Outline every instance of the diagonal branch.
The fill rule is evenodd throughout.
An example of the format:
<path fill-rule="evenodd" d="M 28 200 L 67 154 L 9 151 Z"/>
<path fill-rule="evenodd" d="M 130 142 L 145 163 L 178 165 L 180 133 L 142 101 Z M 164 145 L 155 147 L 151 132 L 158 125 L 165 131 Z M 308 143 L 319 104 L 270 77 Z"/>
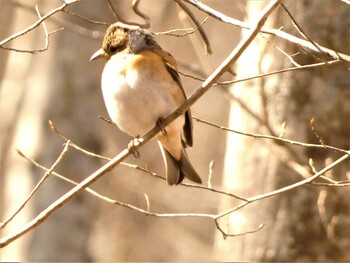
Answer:
<path fill-rule="evenodd" d="M 0 223 L 0 229 L 4 228 L 24 207 L 29 201 L 35 193 L 48 177 L 52 174 L 54 170 L 61 161 L 68 151 L 69 144 L 68 140 L 64 148 L 59 156 L 51 167 L 52 168 L 48 169 L 44 175 L 37 184 L 31 192 L 26 199 L 13 214 L 4 221 Z M 22 156 L 24 156 L 21 151 L 17 150 L 18 153 Z"/>
<path fill-rule="evenodd" d="M 282 8 L 283 8 L 290 18 L 293 24 L 300 34 L 311 43 L 315 46 L 314 47 L 319 51 L 317 52 L 323 53 L 323 51 L 315 41 L 314 41 L 309 37 L 307 35 L 302 28 L 297 22 L 296 20 L 289 11 L 284 4 L 281 4 Z"/>
<path fill-rule="evenodd" d="M 180 7 L 191 19 L 195 25 L 199 32 L 205 44 L 207 54 L 212 54 L 212 49 L 207 36 L 201 25 L 201 23 L 197 20 L 195 16 L 187 6 L 180 0 L 175 0 L 175 1 Z"/>
<path fill-rule="evenodd" d="M 350 157 L 350 151 L 348 151 L 348 153 L 339 158 L 312 176 L 298 182 L 281 188 L 267 193 L 248 198 L 246 202 L 243 202 L 237 206 L 221 213 L 217 215 L 216 220 L 229 214 L 230 214 L 247 205 L 250 203 L 283 193 L 294 189 L 303 185 L 309 184 L 333 168 L 346 160 Z"/>
<path fill-rule="evenodd" d="M 68 6 L 73 3 L 80 1 L 78 0 L 71 0 L 69 1 L 67 0 L 62 2 L 64 3 L 60 6 L 52 10 L 45 15 L 40 17 L 36 22 L 24 29 L 16 33 L 5 39 L 0 42 L 0 46 L 1 48 L 5 48 L 4 45 L 13 40 L 25 34 L 39 26 L 44 21 L 53 15 L 63 10 Z"/>
<path fill-rule="evenodd" d="M 265 27 L 262 27 L 260 31 L 262 33 L 270 34 L 281 38 L 296 44 L 307 48 L 315 52 L 319 52 L 318 47 L 325 53 L 334 58 L 334 59 L 343 60 L 350 62 L 350 55 L 341 53 L 325 47 L 318 45 L 317 49 L 314 44 L 308 41 L 299 38 L 285 32 L 279 29 L 273 29 Z M 200 10 L 217 19 L 220 21 L 247 29 L 252 29 L 253 27 L 247 23 L 245 23 L 239 20 L 229 17 L 218 11 L 213 9 L 205 4 L 199 1 L 195 0 L 183 0 L 194 6 Z"/>
<path fill-rule="evenodd" d="M 47 29 L 45 21 L 42 21 L 42 23 L 45 35 L 45 47 L 40 49 L 27 50 L 23 49 L 19 49 L 7 47 L 2 46 L 2 48 L 8 50 L 18 52 L 28 53 L 35 54 L 48 50 L 49 46 L 49 39 L 50 35 L 57 32 L 58 31 L 63 30 L 63 28 L 60 28 L 50 32 L 47 31 Z M 41 19 L 42 18 L 39 10 L 37 5 L 36 4 L 35 9 L 39 19 Z"/>

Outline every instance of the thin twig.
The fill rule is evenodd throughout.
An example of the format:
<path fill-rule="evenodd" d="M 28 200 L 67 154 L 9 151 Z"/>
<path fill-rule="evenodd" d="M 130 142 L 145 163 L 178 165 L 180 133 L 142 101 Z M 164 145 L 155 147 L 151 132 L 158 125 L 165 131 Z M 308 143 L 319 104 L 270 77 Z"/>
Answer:
<path fill-rule="evenodd" d="M 309 37 L 307 35 L 304 30 L 303 30 L 301 26 L 300 27 L 296 20 L 289 11 L 283 3 L 280 4 L 290 18 L 294 26 L 303 37 L 309 41 L 309 42 L 313 44 L 316 49 L 317 49 L 320 54 L 324 53 L 323 51 L 318 44 Z"/>
<path fill-rule="evenodd" d="M 148 195 L 145 193 L 144 195 L 146 203 L 146 211 L 148 211 L 149 213 L 150 209 L 150 203 Z"/>
<path fill-rule="evenodd" d="M 45 15 L 43 16 L 34 23 L 26 28 L 16 33 L 5 39 L 0 42 L 0 46 L 1 48 L 5 48 L 4 45 L 13 40 L 17 38 L 26 34 L 32 30 L 37 27 L 44 21 L 53 15 L 65 9 L 69 5 L 79 1 L 80 0 L 72 0 L 70 1 L 64 1 L 64 3 L 60 6 L 52 10 Z"/>
<path fill-rule="evenodd" d="M 99 116 L 100 119 L 108 123 L 109 124 L 114 125 L 112 126 L 117 127 L 116 123 L 113 122 L 113 121 L 102 116 Z"/>
<path fill-rule="evenodd" d="M 313 182 L 309 184 L 316 186 L 329 187 L 345 187 L 350 186 L 350 180 L 346 180 L 348 181 L 338 181 L 335 183 L 319 183 Z"/>
<path fill-rule="evenodd" d="M 265 139 L 275 140 L 276 141 L 304 147 L 315 148 L 331 149 L 332 150 L 346 154 L 349 154 L 349 151 L 343 149 L 328 145 L 324 144 L 317 144 L 305 143 L 288 139 L 283 138 L 269 135 L 256 134 L 252 133 L 248 133 L 228 128 L 228 127 L 221 126 L 197 117 L 193 116 L 193 118 L 197 121 L 208 125 L 228 132 L 232 132 L 238 134 L 251 137 Z"/>
<path fill-rule="evenodd" d="M 166 31 L 160 32 L 151 32 L 152 34 L 157 35 L 168 35 L 178 37 L 183 37 L 192 34 L 198 30 L 197 26 L 196 28 L 182 28 L 174 29 Z M 199 24 L 202 25 L 208 20 L 208 17 L 207 17 Z M 174 34 L 176 33 L 174 32 L 179 32 L 182 31 L 186 31 L 183 33 Z"/>
<path fill-rule="evenodd" d="M 263 35 L 260 36 L 265 39 L 267 42 L 267 43 L 271 45 L 275 48 L 285 56 L 286 56 L 291 63 L 296 67 L 300 67 L 301 65 L 296 62 L 292 57 L 291 55 L 290 55 L 282 49 L 280 48 L 270 40 L 269 40 Z"/>
<path fill-rule="evenodd" d="M 208 188 L 212 188 L 212 179 L 214 171 L 214 166 L 215 162 L 216 161 L 212 160 L 209 165 L 209 171 L 207 183 Z"/>
<path fill-rule="evenodd" d="M 323 139 L 318 133 L 316 130 L 315 125 L 315 119 L 313 116 L 310 121 L 310 125 L 312 130 L 314 134 L 317 138 L 322 146 L 327 149 L 327 145 L 325 145 L 325 141 Z"/>
<path fill-rule="evenodd" d="M 227 210 L 217 215 L 215 219 L 217 219 L 223 217 L 236 211 L 249 204 L 250 203 L 280 194 L 294 189 L 303 185 L 309 184 L 333 168 L 346 160 L 350 157 L 350 151 L 348 151 L 348 154 L 346 154 L 322 169 L 322 170 L 310 177 L 293 184 L 283 187 L 274 191 L 259 195 L 249 198 L 247 198 L 247 202 L 243 202 L 237 206 L 233 208 Z"/>
<path fill-rule="evenodd" d="M 100 194 L 90 188 L 86 188 L 85 190 L 96 197 L 105 201 L 109 203 L 115 204 L 141 213 L 152 216 L 159 217 L 165 217 L 169 218 L 174 217 L 186 217 L 197 216 L 201 217 L 214 218 L 216 215 L 206 214 L 195 214 L 175 213 L 177 214 L 171 213 L 158 213 L 150 212 L 150 205 L 148 196 L 145 194 L 146 203 L 148 208 L 145 210 L 141 208 L 115 200 Z M 245 232 L 232 234 L 232 233 L 225 232 L 222 228 L 219 223 L 218 218 L 214 219 L 214 221 L 216 226 L 219 231 L 223 234 L 224 238 L 231 237 L 239 236 L 255 232 L 261 229 L 264 225 L 263 223 L 255 229 Z M 47 172 L 51 170 L 39 164 L 32 159 L 29 158 L 22 153 L 21 155 L 37 167 L 46 171 Z M 68 182 L 75 185 L 78 185 L 78 183 L 59 174 L 55 172 L 51 173 L 59 178 Z M 248 201 L 243 199 L 244 203 Z"/>
<path fill-rule="evenodd" d="M 213 85 L 217 86 L 226 85 L 231 85 L 237 83 L 256 79 L 264 77 L 266 77 L 278 74 L 283 73 L 300 70 L 305 69 L 309 69 L 322 66 L 327 66 L 340 63 L 342 61 L 340 60 L 333 60 L 331 61 L 326 62 L 328 63 L 323 62 L 305 65 L 304 65 L 297 67 L 292 67 L 264 73 L 257 75 L 234 80 L 218 82 L 214 83 Z M 198 81 L 203 81 L 206 80 L 197 76 L 193 76 L 192 74 L 185 73 L 179 70 L 179 74 L 183 75 L 183 76 L 191 78 Z"/>
<path fill-rule="evenodd" d="M 62 10 L 62 11 L 68 14 L 78 18 L 89 23 L 96 24 L 96 25 L 100 25 L 109 26 L 110 24 L 111 23 L 104 22 L 93 20 L 79 14 L 69 10 L 65 9 Z"/>
<path fill-rule="evenodd" d="M 46 25 L 45 21 L 43 21 L 42 24 L 45 34 L 45 46 L 43 50 L 43 51 L 48 49 L 49 45 L 49 36 Z M 43 18 L 42 17 L 39 10 L 38 5 L 36 5 L 35 8 L 36 11 L 39 19 Z"/>
<path fill-rule="evenodd" d="M 191 19 L 195 25 L 199 32 L 205 44 L 207 54 L 212 54 L 212 48 L 211 48 L 209 40 L 206 34 L 201 25 L 195 16 L 191 11 L 182 1 L 183 0 L 174 0 L 180 7 Z"/>
<path fill-rule="evenodd" d="M 223 230 L 219 223 L 218 219 L 215 219 L 214 221 L 217 228 L 221 233 L 222 234 L 224 239 L 226 239 L 228 237 L 235 237 L 244 235 L 254 233 L 262 229 L 265 225 L 266 224 L 260 224 L 257 228 L 247 231 L 241 233 L 237 233 L 235 234 L 229 233 Z"/>
<path fill-rule="evenodd" d="M 95 153 L 89 151 L 77 145 L 72 141 L 62 134 L 57 128 L 52 121 L 49 121 L 51 129 L 66 142 L 68 141 L 70 142 L 70 146 L 83 153 L 89 156 L 109 161 L 112 160 L 111 158 L 99 155 Z M 208 187 L 203 186 L 201 185 L 182 182 L 180 185 L 187 187 L 194 188 L 211 191 L 212 192 L 221 194 L 235 198 L 239 200 L 245 201 L 246 199 L 244 198 L 225 191 Z M 120 164 L 130 168 L 138 170 L 148 174 L 158 179 L 166 180 L 165 178 L 151 171 L 148 167 L 144 168 L 137 165 L 132 164 L 124 162 L 121 162 Z"/>
<path fill-rule="evenodd" d="M 133 0 L 132 4 L 132 8 L 135 14 L 139 16 L 145 20 L 146 21 L 142 24 L 136 22 L 132 22 L 124 20 L 123 18 L 119 16 L 112 2 L 112 0 L 107 0 L 108 2 L 108 4 L 116 20 L 124 24 L 133 25 L 138 26 L 142 28 L 146 28 L 146 29 L 150 27 L 151 21 L 149 17 L 147 15 L 140 11 L 138 6 L 139 4 L 139 0 Z"/>
<path fill-rule="evenodd" d="M 24 201 L 13 214 L 0 224 L 0 229 L 4 228 L 10 221 L 12 221 L 15 216 L 22 210 L 39 188 L 44 182 L 52 173 L 57 166 L 63 159 L 65 155 L 68 151 L 69 144 L 69 140 L 65 145 L 64 149 L 62 151 L 59 156 L 53 164 L 50 169 L 48 169 L 44 175 L 33 189 L 26 199 Z M 24 154 L 19 150 L 17 150 L 18 154 L 22 156 L 23 158 Z"/>
<path fill-rule="evenodd" d="M 43 20 L 41 24 L 42 24 L 44 30 L 45 36 L 45 44 L 44 48 L 40 49 L 36 49 L 26 50 L 8 47 L 1 47 L 4 49 L 12 51 L 26 53 L 37 54 L 44 51 L 48 50 L 49 46 L 49 36 L 61 30 L 63 30 L 63 28 L 60 28 L 50 32 L 47 31 L 45 20 Z M 43 18 L 42 17 L 39 10 L 38 5 L 36 5 L 35 8 L 35 10 L 39 19 Z"/>
<path fill-rule="evenodd" d="M 226 23 L 246 29 L 252 30 L 251 29 L 255 28 L 249 24 L 233 18 L 229 17 L 218 11 L 213 9 L 202 2 L 195 0 L 184 0 L 197 8 L 218 20 Z M 288 41 L 307 48 L 314 51 L 318 52 L 318 49 L 309 41 L 304 40 L 287 33 L 279 29 L 273 29 L 265 27 L 262 27 L 260 31 L 262 33 L 270 34 L 279 37 Z M 333 50 L 319 45 L 319 47 L 322 51 L 335 59 L 340 60 L 344 60 L 350 62 L 350 55 L 339 52 Z"/>
<path fill-rule="evenodd" d="M 112 13 L 116 19 L 118 21 L 122 22 L 122 19 L 119 17 L 117 12 L 113 5 L 112 0 L 106 0 L 108 1 L 108 5 L 110 8 L 112 12 Z"/>
<path fill-rule="evenodd" d="M 66 142 L 70 141 L 69 145 L 74 148 L 80 151 L 89 156 L 95 157 L 106 160 L 111 160 L 111 159 L 104 156 L 93 153 L 86 150 L 78 146 L 70 140 L 63 135 L 63 134 L 59 132 L 54 123 L 50 120 L 49 121 L 49 125 L 52 130 L 60 137 Z"/>
<path fill-rule="evenodd" d="M 147 15 L 140 11 L 139 7 L 138 7 L 140 0 L 133 0 L 132 5 L 133 10 L 135 14 L 136 14 L 145 20 L 145 24 L 133 23 L 135 25 L 141 26 L 140 27 L 148 29 L 149 28 L 151 23 L 151 19 Z"/>
<path fill-rule="evenodd" d="M 287 123 L 288 122 L 284 121 L 283 122 L 281 126 L 281 130 L 280 133 L 278 137 L 281 138 L 285 135 L 285 134 Z"/>

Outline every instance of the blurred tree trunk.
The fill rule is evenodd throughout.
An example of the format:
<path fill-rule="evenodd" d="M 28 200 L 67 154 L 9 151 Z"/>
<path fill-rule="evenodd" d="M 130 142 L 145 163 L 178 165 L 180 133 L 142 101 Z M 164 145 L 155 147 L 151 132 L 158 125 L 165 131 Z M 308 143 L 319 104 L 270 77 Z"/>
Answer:
<path fill-rule="evenodd" d="M 2 125 L 1 144 L 1 192 L 6 198 L 2 199 L 1 221 L 11 214 L 26 198 L 44 172 L 38 169 L 33 169 L 33 165 L 26 161 L 16 153 L 15 148 L 49 168 L 62 150 L 63 141 L 49 129 L 48 120 L 53 120 L 57 126 L 77 143 L 98 153 L 102 139 L 97 137 L 103 133 L 96 133 L 91 127 L 99 127 L 98 113 L 103 111 L 103 105 L 97 100 L 99 92 L 89 84 L 98 79 L 99 72 L 89 72 L 88 63 L 91 49 L 89 45 L 81 45 L 83 36 L 71 31 L 69 25 L 64 34 L 57 33 L 50 36 L 49 50 L 35 55 L 1 50 L 8 58 L 5 65 L 1 60 L 4 74 L 1 84 L 1 119 Z M 85 245 L 94 217 L 96 203 L 92 197 L 81 195 L 68 204 L 60 211 L 35 230 L 17 240 L 0 251 L 1 261 L 87 261 L 91 259 Z M 40 188 L 25 208 L 2 232 L 2 236 L 15 231 L 34 217 L 72 187 L 51 175 Z M 71 151 L 57 169 L 62 174 L 78 182 L 101 164 L 97 161 L 84 158 L 83 154 Z M 13 28 L 8 24 L 7 32 L 2 32 L 2 39 L 25 28 L 38 19 L 35 13 L 9 1 L 4 1 L 9 13 L 14 12 Z M 29 50 L 43 48 L 45 44 L 45 35 L 42 25 L 29 33 L 13 41 L 9 46 L 20 49 Z M 56 1 L 24 1 L 24 5 L 32 6 L 33 11 L 36 3 L 42 15 L 63 3 Z M 49 32 L 61 26 L 47 20 L 46 24 Z M 60 16 L 67 21 L 67 17 Z M 84 4 L 81 8 L 83 13 Z"/>
<path fill-rule="evenodd" d="M 15 152 L 16 147 L 30 155 L 35 155 L 39 147 L 38 142 L 40 135 L 40 131 L 39 127 L 41 122 L 42 112 L 45 106 L 45 101 L 44 99 L 47 94 L 47 90 L 43 82 L 33 84 L 33 79 L 37 78 L 40 73 L 37 69 L 37 65 L 38 60 L 31 55 L 0 49 L 0 54 L 1 58 L 0 63 L 1 68 L 0 71 L 1 80 L 0 97 L 1 146 L 0 151 L 0 198 L 1 207 L 0 216 L 1 222 L 14 212 L 17 207 L 23 202 L 32 188 L 32 176 L 31 165 L 25 162 L 21 162 L 22 158 Z M 1 1 L 1 31 L 0 35 L 2 40 L 8 37 L 14 32 L 16 32 L 26 27 L 29 21 L 34 21 L 38 18 L 34 14 L 28 13 L 20 9 L 16 9 L 10 1 Z M 25 252 L 28 247 L 30 238 L 24 238 L 13 244 L 0 250 L 0 261 L 22 261 L 25 256 Z M 39 30 L 32 33 L 30 37 L 24 36 L 6 45 L 8 47 L 23 49 L 30 49 L 39 45 L 45 40 Z M 26 223 L 32 215 L 30 209 L 24 209 L 5 229 L 1 229 L 1 237 L 16 230 L 18 225 L 22 225 Z M 43 56 L 39 59 L 41 63 L 46 63 L 50 60 L 50 56 Z"/>
<path fill-rule="evenodd" d="M 255 228 L 262 223 L 267 224 L 263 229 L 255 233 L 224 240 L 219 233 L 216 238 L 215 259 L 229 261 L 323 261 L 348 260 L 350 255 L 350 222 L 349 218 L 350 210 L 349 188 L 305 186 L 295 190 L 250 205 L 230 215 L 227 221 L 222 220 L 223 224 L 227 223 L 229 233 L 241 233 Z M 279 136 L 283 120 L 288 122 L 285 137 L 307 142 L 319 143 L 310 127 L 310 118 L 315 117 L 317 130 L 326 143 L 344 149 L 350 149 L 350 106 L 350 77 L 345 65 L 340 65 L 287 73 L 234 85 L 232 92 L 243 101 L 261 118 L 260 123 L 237 104 L 232 103 L 230 127 L 250 133 L 269 133 L 265 123 Z M 286 165 L 285 160 L 299 159 L 307 166 L 309 157 L 313 159 L 315 167 L 319 170 L 342 155 L 329 151 L 306 148 L 292 148 L 295 156 L 288 154 L 285 147 L 278 147 L 271 142 L 235 135 L 228 135 L 224 183 L 235 194 L 247 197 L 253 196 L 286 186 L 303 178 Z M 349 29 L 350 23 L 349 6 L 339 1 L 313 1 L 287 1 L 286 5 L 304 30 L 316 42 L 336 50 L 349 53 Z M 257 74 L 291 66 L 289 60 L 267 43 L 264 38 L 258 37 L 245 53 L 239 63 L 238 76 Z M 295 46 L 273 38 L 268 38 L 289 54 L 301 53 L 294 59 L 301 64 L 315 63 L 315 59 Z M 267 21 L 276 28 L 283 26 L 287 31 L 297 34 L 284 10 L 280 9 L 277 15 Z M 349 175 L 349 160 L 336 167 L 328 176 L 337 180 L 345 180 Z M 251 21 L 267 2 L 247 1 L 247 20 Z M 233 207 L 232 200 L 224 199 L 220 208 Z"/>

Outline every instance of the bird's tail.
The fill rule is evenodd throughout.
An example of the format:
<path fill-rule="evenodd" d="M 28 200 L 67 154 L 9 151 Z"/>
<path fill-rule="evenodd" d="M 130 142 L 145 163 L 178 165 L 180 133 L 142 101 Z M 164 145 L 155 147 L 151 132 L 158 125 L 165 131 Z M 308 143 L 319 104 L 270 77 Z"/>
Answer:
<path fill-rule="evenodd" d="M 159 143 L 164 160 L 166 169 L 166 178 L 168 185 L 176 185 L 181 183 L 185 177 L 190 180 L 197 183 L 201 184 L 202 182 L 201 178 L 193 167 L 189 160 L 187 155 L 184 149 L 182 149 L 181 156 L 180 160 L 178 160 L 174 157 Z"/>

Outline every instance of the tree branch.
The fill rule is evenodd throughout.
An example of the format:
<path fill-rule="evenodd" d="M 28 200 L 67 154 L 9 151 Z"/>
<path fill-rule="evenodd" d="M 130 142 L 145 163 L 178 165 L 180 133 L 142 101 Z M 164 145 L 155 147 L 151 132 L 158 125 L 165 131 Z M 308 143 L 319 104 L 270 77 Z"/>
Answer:
<path fill-rule="evenodd" d="M 218 11 L 211 8 L 203 3 L 196 0 L 183 0 L 191 4 L 200 10 L 217 19 L 222 22 L 230 24 L 246 29 L 250 29 L 255 28 L 250 25 L 239 20 L 229 17 Z M 318 48 L 315 47 L 313 43 L 299 38 L 278 29 L 271 29 L 266 27 L 262 27 L 260 31 L 262 33 L 270 34 L 279 37 L 288 41 L 307 48 L 315 52 L 319 52 Z M 318 45 L 318 46 L 322 51 L 335 59 L 339 60 L 344 60 L 350 62 L 350 55 L 341 53 L 325 47 Z"/>
<path fill-rule="evenodd" d="M 46 172 L 44 175 L 37 184 L 31 192 L 26 199 L 12 215 L 2 222 L 0 224 L 0 229 L 4 228 L 25 206 L 43 183 L 49 177 L 60 162 L 61 162 L 68 151 L 69 144 L 69 140 L 65 145 L 65 146 L 58 158 L 56 160 L 53 164 L 49 170 L 48 168 Z M 19 150 L 16 151 L 22 156 L 24 156 L 22 152 Z"/>
<path fill-rule="evenodd" d="M 80 0 L 71 0 L 69 1 L 67 0 L 62 2 L 64 3 L 60 6 L 52 10 L 45 15 L 40 17 L 36 22 L 24 29 L 16 33 L 5 39 L 0 42 L 0 47 L 5 49 L 9 49 L 3 46 L 13 40 L 29 32 L 37 27 L 47 19 L 58 12 L 62 11 L 63 10 L 69 5 L 79 1 Z"/>
<path fill-rule="evenodd" d="M 350 151 L 347 151 L 349 152 L 338 159 L 322 169 L 322 170 L 310 177 L 298 182 L 267 193 L 255 196 L 251 198 L 247 198 L 247 201 L 240 204 L 234 208 L 229 209 L 216 216 L 215 220 L 216 219 L 218 219 L 234 212 L 250 203 L 283 193 L 294 189 L 303 185 L 309 184 L 313 182 L 313 181 L 333 168 L 346 160 L 350 157 Z"/>

